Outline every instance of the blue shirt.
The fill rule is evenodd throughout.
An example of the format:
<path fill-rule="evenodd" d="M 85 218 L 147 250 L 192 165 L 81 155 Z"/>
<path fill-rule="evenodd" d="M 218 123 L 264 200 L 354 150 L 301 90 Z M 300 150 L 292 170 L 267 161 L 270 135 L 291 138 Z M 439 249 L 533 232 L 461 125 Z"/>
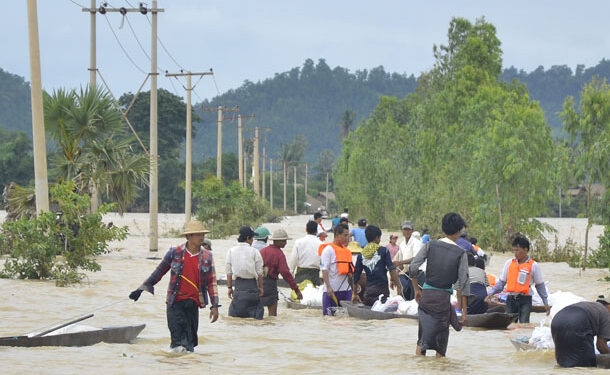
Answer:
<path fill-rule="evenodd" d="M 422 243 L 424 243 L 424 244 L 430 241 L 430 235 L 428 234 L 424 234 L 422 237 Z"/>
<path fill-rule="evenodd" d="M 353 228 L 350 232 L 353 236 L 353 240 L 358 242 L 363 249 L 368 243 L 368 242 L 365 235 L 365 229 L 363 228 Z"/>
<path fill-rule="evenodd" d="M 336 217 L 331 220 L 332 222 L 332 227 L 336 227 L 337 226 L 340 224 L 340 218 L 338 217 Z"/>
<path fill-rule="evenodd" d="M 467 252 L 470 252 L 476 255 L 476 251 L 474 249 L 472 245 L 468 240 L 463 237 L 459 237 L 455 242 L 455 243 Z"/>
<path fill-rule="evenodd" d="M 392 262 L 391 256 L 388 249 L 384 247 L 380 247 L 371 259 L 365 260 L 362 254 L 358 254 L 354 272 L 354 282 L 357 283 L 361 276 L 363 269 L 366 274 L 366 282 L 367 286 L 380 285 L 387 285 L 388 283 L 387 273 L 395 268 Z"/>

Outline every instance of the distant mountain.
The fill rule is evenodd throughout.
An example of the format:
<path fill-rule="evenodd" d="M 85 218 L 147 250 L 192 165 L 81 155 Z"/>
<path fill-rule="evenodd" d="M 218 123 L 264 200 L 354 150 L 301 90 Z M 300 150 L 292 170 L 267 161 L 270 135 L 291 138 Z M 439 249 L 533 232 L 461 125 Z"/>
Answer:
<path fill-rule="evenodd" d="M 25 131 L 31 136 L 32 131 L 31 118 L 31 109 L 30 84 L 23 79 L 25 78 L 7 72 L 0 68 L 0 125 L 7 129 L 14 130 Z"/>
<path fill-rule="evenodd" d="M 197 124 L 197 135 L 193 145 L 193 160 L 216 156 L 217 112 L 202 112 L 200 108 L 222 106 L 229 107 L 240 106 L 241 115 L 256 114 L 256 119 L 244 120 L 244 127 L 251 129 L 255 126 L 271 129 L 266 133 L 261 133 L 261 148 L 264 143 L 268 154 L 275 158 L 282 143 L 290 143 L 296 135 L 302 134 L 310 141 L 305 158 L 309 162 L 315 162 L 323 149 L 331 149 L 337 154 L 341 148 L 339 121 L 344 111 L 353 110 L 356 114 L 352 130 L 369 115 L 382 95 L 402 97 L 416 90 L 418 79 L 413 75 L 386 72 L 382 66 L 353 72 L 341 67 L 330 68 L 322 58 L 317 63 L 308 58 L 303 65 L 256 83 L 245 81 L 239 88 L 230 90 L 210 101 L 199 103 L 196 107 L 204 122 Z M 594 67 L 586 68 L 582 65 L 577 66 L 575 71 L 565 65 L 552 67 L 546 70 L 541 66 L 529 73 L 511 66 L 504 71 L 500 78 L 508 82 L 517 79 L 526 84 L 532 99 L 539 101 L 555 137 L 563 136 L 562 122 L 558 115 L 567 96 L 575 96 L 577 103 L 583 86 L 594 76 L 610 79 L 610 60 L 604 59 Z M 29 85 L 23 78 L 0 69 L 0 126 L 10 130 L 22 130 L 31 135 L 31 115 Z M 225 121 L 223 128 L 223 152 L 237 152 L 237 121 Z M 243 137 L 252 138 L 252 132 L 245 132 Z"/>
<path fill-rule="evenodd" d="M 216 107 L 220 105 L 227 107 L 239 106 L 241 115 L 255 114 L 257 118 L 243 122 L 249 128 L 256 126 L 270 128 L 269 133 L 260 133 L 266 140 L 266 149 L 269 156 L 276 157 L 282 143 L 290 143 L 296 135 L 304 135 L 310 142 L 304 159 L 313 163 L 323 149 L 331 149 L 337 154 L 341 148 L 341 129 L 339 125 L 343 113 L 348 110 L 354 111 L 356 115 L 352 129 L 355 129 L 363 118 L 368 117 L 382 95 L 402 97 L 415 90 L 417 83 L 415 76 L 386 72 L 382 66 L 367 70 L 359 70 L 353 73 L 342 67 L 330 68 L 323 58 L 315 64 L 311 59 L 307 59 L 302 67 L 297 67 L 260 82 L 254 83 L 246 80 L 241 87 L 231 90 L 212 100 L 199 103 L 204 107 Z M 198 112 L 205 124 L 199 124 L 196 141 L 194 143 L 194 154 L 196 158 L 215 156 L 217 133 L 217 112 Z M 223 125 L 223 152 L 235 152 L 237 148 L 237 131 L 236 120 Z M 250 139 L 253 133 L 244 133 Z"/>

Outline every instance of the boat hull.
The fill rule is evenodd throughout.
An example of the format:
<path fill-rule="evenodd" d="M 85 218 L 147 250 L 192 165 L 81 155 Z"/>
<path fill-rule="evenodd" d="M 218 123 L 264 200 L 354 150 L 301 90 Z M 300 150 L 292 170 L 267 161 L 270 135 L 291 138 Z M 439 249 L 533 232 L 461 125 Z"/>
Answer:
<path fill-rule="evenodd" d="M 505 329 L 513 322 L 518 318 L 517 314 L 511 314 L 495 312 L 490 313 L 468 315 L 464 326 L 469 327 L 474 327 L 490 329 Z"/>
<path fill-rule="evenodd" d="M 303 304 L 292 301 L 286 301 L 286 306 L 291 309 L 300 310 L 310 309 L 313 310 L 322 310 L 322 306 L 318 306 L 308 305 Z"/>
<path fill-rule="evenodd" d="M 97 330 L 38 337 L 17 336 L 11 337 L 4 337 L 0 338 L 0 346 L 29 347 L 52 346 L 87 346 L 94 345 L 101 342 L 110 343 L 128 343 L 135 339 L 141 331 L 145 328 L 145 324 L 131 326 L 108 327 Z"/>
<path fill-rule="evenodd" d="M 418 318 L 417 316 L 384 312 L 372 311 L 369 306 L 366 306 L 362 304 L 353 304 L 349 302 L 345 301 L 341 301 L 341 306 L 346 308 L 348 315 L 355 318 L 359 319 L 368 320 L 380 320 L 395 319 L 397 318 L 417 320 Z"/>

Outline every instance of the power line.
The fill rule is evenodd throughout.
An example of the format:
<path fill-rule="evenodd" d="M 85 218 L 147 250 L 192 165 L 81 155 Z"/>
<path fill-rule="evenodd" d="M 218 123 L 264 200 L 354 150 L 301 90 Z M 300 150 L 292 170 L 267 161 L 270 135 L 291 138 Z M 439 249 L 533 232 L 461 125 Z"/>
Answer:
<path fill-rule="evenodd" d="M 176 60 L 169 52 L 167 48 L 165 46 L 158 34 L 157 32 L 157 39 L 159 43 L 164 51 L 168 56 L 181 70 L 185 70 Z M 150 25 L 152 26 L 152 24 L 149 17 L 148 18 L 148 14 L 146 14 L 146 17 Z"/>
<path fill-rule="evenodd" d="M 71 2 L 76 5 L 77 5 L 82 8 L 86 8 L 86 7 L 72 0 L 68 0 Z"/>
<path fill-rule="evenodd" d="M 214 75 L 212 76 L 213 80 L 218 96 L 220 96 L 221 95 L 217 83 L 215 79 L 215 76 Z"/>
<path fill-rule="evenodd" d="M 121 49 L 125 55 L 129 60 L 138 70 L 144 74 L 149 74 L 137 65 L 135 62 L 130 56 L 125 49 L 121 43 L 117 35 L 111 25 L 109 21 L 107 16 L 104 13 L 104 18 L 105 18 L 108 25 L 115 38 Z"/>
<path fill-rule="evenodd" d="M 124 19 L 127 20 L 127 23 L 137 43 L 142 51 L 149 61 L 151 61 L 151 57 L 150 56 L 146 51 L 139 40 L 127 16 L 123 16 Z"/>

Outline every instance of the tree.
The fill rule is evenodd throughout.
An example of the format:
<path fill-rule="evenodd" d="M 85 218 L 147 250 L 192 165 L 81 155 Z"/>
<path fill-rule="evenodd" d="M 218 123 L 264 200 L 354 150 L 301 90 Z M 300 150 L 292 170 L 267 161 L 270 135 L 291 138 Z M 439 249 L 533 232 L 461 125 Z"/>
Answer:
<path fill-rule="evenodd" d="M 564 108 L 561 115 L 564 120 L 564 128 L 569 135 L 572 142 L 578 142 L 574 148 L 575 154 L 576 176 L 587 186 L 587 200 L 586 213 L 588 220 L 585 235 L 585 249 L 582 268 L 585 269 L 587 263 L 588 243 L 588 234 L 593 223 L 592 218 L 592 207 L 595 203 L 591 196 L 591 187 L 594 182 L 601 182 L 608 188 L 610 184 L 610 133 L 610 87 L 605 81 L 594 78 L 590 84 L 586 85 L 581 95 L 579 113 L 575 108 L 574 98 L 570 96 L 564 101 Z"/>
<path fill-rule="evenodd" d="M 350 110 L 346 110 L 341 116 L 341 120 L 338 125 L 340 126 L 341 130 L 341 140 L 343 140 L 347 137 L 356 117 L 356 113 L 354 111 Z"/>
<path fill-rule="evenodd" d="M 45 127 L 52 138 L 58 142 L 59 148 L 52 156 L 52 169 L 61 181 L 74 181 L 77 191 L 91 195 L 100 192 L 108 199 L 116 203 L 119 210 L 123 212 L 129 203 L 134 200 L 137 187 L 145 182 L 148 171 L 148 158 L 145 154 L 135 152 L 132 146 L 134 141 L 127 133 L 118 111 L 114 106 L 110 95 L 102 89 L 88 87 L 77 92 L 60 89 L 51 94 L 45 93 L 44 100 Z"/>
<path fill-rule="evenodd" d="M 4 191 L 5 188 L 11 181 L 21 185 L 28 185 L 33 179 L 33 173 L 34 169 L 33 164 L 32 147 L 32 143 L 26 132 L 14 132 L 8 131 L 0 126 L 0 139 L 3 139 L 0 143 L 0 192 Z"/>

